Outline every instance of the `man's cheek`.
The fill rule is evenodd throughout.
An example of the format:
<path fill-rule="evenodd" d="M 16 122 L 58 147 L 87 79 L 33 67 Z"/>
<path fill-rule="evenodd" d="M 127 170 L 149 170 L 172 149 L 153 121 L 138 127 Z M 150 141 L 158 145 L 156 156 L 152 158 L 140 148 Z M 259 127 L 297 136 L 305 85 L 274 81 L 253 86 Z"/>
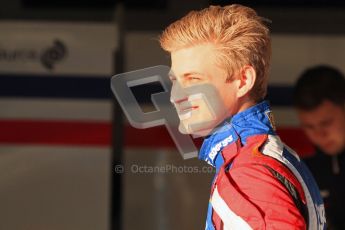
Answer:
<path fill-rule="evenodd" d="M 202 85 L 197 85 L 183 89 L 185 97 L 183 98 L 187 99 L 188 106 L 182 106 L 181 101 L 178 105 L 178 107 L 185 108 L 190 108 L 190 106 L 194 108 L 191 111 L 190 117 L 186 119 L 181 119 L 180 115 L 180 122 L 179 129 L 183 133 L 195 134 L 197 137 L 201 136 L 208 135 L 221 121 L 225 119 L 226 115 L 226 109 L 217 89 L 213 85 L 209 84 L 204 84 Z M 174 98 L 180 95 L 176 94 Z M 175 89 L 174 93 L 178 91 Z M 179 112 L 179 113 L 183 115 L 183 113 Z"/>

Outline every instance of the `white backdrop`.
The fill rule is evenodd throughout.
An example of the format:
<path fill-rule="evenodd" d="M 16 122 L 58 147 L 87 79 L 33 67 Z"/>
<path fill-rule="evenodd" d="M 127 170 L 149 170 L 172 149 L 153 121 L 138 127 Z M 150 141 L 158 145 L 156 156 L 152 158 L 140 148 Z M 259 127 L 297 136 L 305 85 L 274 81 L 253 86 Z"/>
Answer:
<path fill-rule="evenodd" d="M 111 98 L 94 98 L 76 93 L 76 98 L 64 93 L 64 85 L 58 89 L 59 96 L 50 95 L 50 89 L 44 89 L 46 83 L 54 88 L 52 81 L 61 79 L 66 86 L 73 83 L 68 78 L 80 79 L 81 86 L 90 79 L 100 79 L 108 83 L 114 70 L 114 60 L 113 56 L 117 42 L 116 28 L 114 24 L 91 23 L 7 22 L 1 21 L 0 26 L 0 79 L 5 85 L 13 79 L 24 90 L 23 79 L 28 79 L 28 88 L 35 89 L 37 83 L 37 92 L 29 91 L 25 94 L 6 96 L 0 96 L 0 130 L 3 134 L 0 139 L 0 229 L 31 230 L 73 230 L 77 229 L 90 230 L 98 229 L 103 230 L 109 229 L 110 218 L 111 152 L 110 140 L 111 114 Z M 109 131 L 105 136 L 106 141 L 91 143 L 83 142 L 84 137 L 95 135 L 93 132 L 102 128 Z M 42 84 L 42 77 L 48 80 Z M 73 87 L 78 91 L 78 84 Z M 5 129 L 9 133 L 3 133 Z"/>

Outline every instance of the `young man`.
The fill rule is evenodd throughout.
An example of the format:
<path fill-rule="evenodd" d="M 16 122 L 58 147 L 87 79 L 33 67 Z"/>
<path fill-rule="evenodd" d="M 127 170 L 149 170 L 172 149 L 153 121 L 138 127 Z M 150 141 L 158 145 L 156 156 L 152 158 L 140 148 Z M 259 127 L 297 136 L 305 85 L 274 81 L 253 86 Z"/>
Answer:
<path fill-rule="evenodd" d="M 255 11 L 250 8 L 239 5 L 230 5 L 224 7 L 214 6 L 198 11 L 194 11 L 167 27 L 160 38 L 161 47 L 171 54 L 171 79 L 173 83 L 171 98 L 180 118 L 180 130 L 186 133 L 206 136 L 200 152 L 199 157 L 217 168 L 217 173 L 213 181 L 206 224 L 206 230 L 217 229 L 325 229 L 325 221 L 323 204 L 317 186 L 308 170 L 293 151 L 284 145 L 274 131 L 273 118 L 268 103 L 263 100 L 266 93 L 270 55 L 270 42 L 269 31 Z M 200 89 L 201 95 L 194 89 Z"/>
<path fill-rule="evenodd" d="M 316 146 L 316 151 L 314 155 L 306 160 L 306 162 L 314 176 L 321 190 L 325 203 L 327 217 L 329 229 L 345 229 L 345 216 L 342 209 L 345 205 L 345 109 L 345 79 L 341 72 L 332 67 L 326 66 L 316 66 L 308 69 L 300 76 L 295 87 L 294 96 L 295 107 L 296 107 L 301 125 L 310 141 Z"/>

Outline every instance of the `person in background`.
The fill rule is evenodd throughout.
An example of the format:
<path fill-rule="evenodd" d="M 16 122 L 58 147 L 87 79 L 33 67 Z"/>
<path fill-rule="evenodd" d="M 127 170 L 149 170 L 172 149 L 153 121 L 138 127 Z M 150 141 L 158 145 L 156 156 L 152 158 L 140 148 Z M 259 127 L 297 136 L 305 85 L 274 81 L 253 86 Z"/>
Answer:
<path fill-rule="evenodd" d="M 345 229 L 345 216 L 344 212 L 345 202 L 345 79 L 343 74 L 338 70 L 332 67 L 320 65 L 308 69 L 302 73 L 295 86 L 293 98 L 295 107 L 302 127 L 305 133 L 316 149 L 315 153 L 305 161 L 315 178 L 320 188 L 325 204 L 327 222 L 330 229 Z"/>

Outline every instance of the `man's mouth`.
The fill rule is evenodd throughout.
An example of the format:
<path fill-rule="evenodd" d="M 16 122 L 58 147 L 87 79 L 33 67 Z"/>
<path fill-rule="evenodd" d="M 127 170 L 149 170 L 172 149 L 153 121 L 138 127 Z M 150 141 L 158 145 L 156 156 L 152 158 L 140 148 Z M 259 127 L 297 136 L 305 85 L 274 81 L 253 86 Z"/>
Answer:
<path fill-rule="evenodd" d="M 335 144 L 331 141 L 329 141 L 325 143 L 322 145 L 324 148 L 330 148 Z"/>
<path fill-rule="evenodd" d="M 193 107 L 182 108 L 178 109 L 178 115 L 180 119 L 180 120 L 184 120 L 190 118 L 192 115 L 192 111 L 196 111 L 194 110 L 198 109 L 198 106 L 191 106 Z"/>

